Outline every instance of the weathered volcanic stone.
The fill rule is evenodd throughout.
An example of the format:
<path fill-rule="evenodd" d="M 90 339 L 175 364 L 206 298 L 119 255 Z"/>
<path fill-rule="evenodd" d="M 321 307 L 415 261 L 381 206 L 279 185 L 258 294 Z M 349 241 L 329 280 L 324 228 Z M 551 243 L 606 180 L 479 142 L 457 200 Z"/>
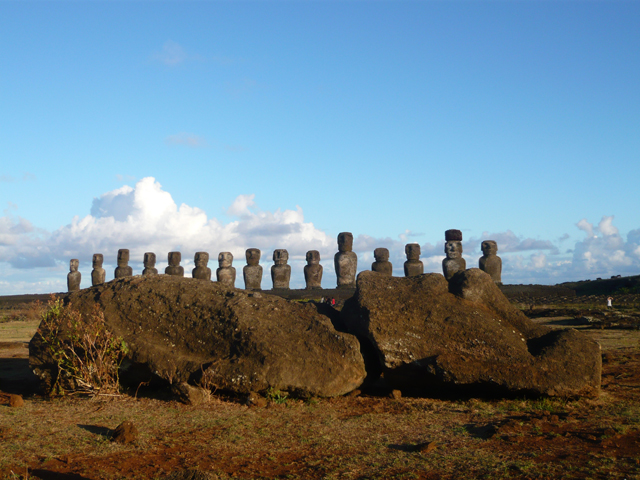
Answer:
<path fill-rule="evenodd" d="M 243 268 L 243 277 L 246 290 L 261 290 L 261 284 L 263 272 L 263 268 L 259 264 L 261 252 L 258 248 L 248 248 L 245 253 L 247 264 Z"/>
<path fill-rule="evenodd" d="M 156 262 L 156 254 L 152 252 L 145 252 L 143 259 L 144 268 L 142 272 L 143 276 L 155 275 L 159 274 L 157 268 L 155 268 Z"/>
<path fill-rule="evenodd" d="M 366 271 L 359 274 L 355 296 L 346 303 L 342 313 L 347 329 L 354 334 L 374 352 L 373 361 L 382 375 L 381 381 L 389 387 L 403 390 L 418 390 L 425 394 L 438 395 L 443 389 L 466 390 L 488 394 L 500 394 L 510 392 L 552 395 L 598 395 L 601 372 L 601 354 L 599 345 L 575 330 L 556 331 L 533 323 L 504 297 L 489 275 L 476 268 L 456 274 L 449 283 L 440 273 L 407 278 L 383 277 Z"/>
<path fill-rule="evenodd" d="M 233 259 L 233 255 L 229 252 L 220 252 L 218 256 L 219 267 L 216 271 L 216 275 L 217 281 L 230 287 L 234 287 L 236 278 L 236 269 L 232 265 Z"/>
<path fill-rule="evenodd" d="M 91 275 L 92 281 L 93 286 L 101 284 L 105 282 L 106 274 L 105 269 L 102 267 L 103 263 L 103 254 L 97 253 L 93 255 L 92 262 L 93 267 Z"/>
<path fill-rule="evenodd" d="M 306 285 L 305 289 L 320 289 L 322 288 L 321 284 L 323 272 L 323 268 L 320 264 L 320 253 L 316 250 L 311 250 L 306 253 L 307 266 L 305 264 L 303 271 Z"/>
<path fill-rule="evenodd" d="M 252 391 L 264 392 L 269 388 L 292 392 L 299 395 L 334 396 L 350 392 L 361 384 L 366 375 L 358 341 L 354 336 L 336 331 L 329 318 L 318 313 L 313 305 L 287 301 L 280 297 L 231 288 L 221 283 L 167 275 L 129 277 L 68 295 L 65 300 L 84 313 L 91 312 L 96 302 L 103 312 L 107 326 L 115 334 L 123 337 L 129 348 L 129 370 L 121 375 L 121 379 L 129 378 L 136 387 L 140 382 L 159 377 L 175 385 L 183 382 L 215 386 L 220 389 L 245 394 Z M 30 344 L 30 366 L 45 380 L 56 369 L 36 335 Z M 138 376 L 133 383 L 134 372 Z"/>
<path fill-rule="evenodd" d="M 386 248 L 376 248 L 374 251 L 375 262 L 372 263 L 372 271 L 390 276 L 392 275 L 393 268 L 391 262 L 389 262 L 389 250 Z"/>
<path fill-rule="evenodd" d="M 67 276 L 67 283 L 69 292 L 76 291 L 80 289 L 81 279 L 81 274 L 78 270 L 79 266 L 79 259 L 70 259 L 70 271 Z"/>
<path fill-rule="evenodd" d="M 498 249 L 497 242 L 492 240 L 486 240 L 481 243 L 481 248 L 483 255 L 479 260 L 479 268 L 491 276 L 495 283 L 502 284 L 501 280 L 502 262 L 501 258 L 497 254 Z"/>
<path fill-rule="evenodd" d="M 337 236 L 338 247 L 339 251 L 334 255 L 334 265 L 337 278 L 337 288 L 355 288 L 357 265 L 357 257 L 356 253 L 352 251 L 353 241 L 353 235 L 349 232 L 342 232 Z"/>
<path fill-rule="evenodd" d="M 175 251 L 168 253 L 168 265 L 165 269 L 165 275 L 177 276 L 184 277 L 184 267 L 180 266 L 181 258 L 181 252 Z"/>
<path fill-rule="evenodd" d="M 211 281 L 211 269 L 208 267 L 209 255 L 207 252 L 198 252 L 195 254 L 194 261 L 195 267 L 192 271 L 192 278 Z"/>
<path fill-rule="evenodd" d="M 273 254 L 273 258 L 274 264 L 271 268 L 271 276 L 274 289 L 289 289 L 291 273 L 291 266 L 287 264 L 289 256 L 287 249 L 276 249 Z"/>
<path fill-rule="evenodd" d="M 128 264 L 130 257 L 130 253 L 128 249 L 119 249 L 117 256 L 117 266 L 114 272 L 114 279 L 122 278 L 133 275 L 133 270 Z"/>
<path fill-rule="evenodd" d="M 407 260 L 404 264 L 404 272 L 406 277 L 421 275 L 424 273 L 424 266 L 422 261 L 420 261 L 421 248 L 419 244 L 415 243 L 405 245 L 405 252 Z"/>

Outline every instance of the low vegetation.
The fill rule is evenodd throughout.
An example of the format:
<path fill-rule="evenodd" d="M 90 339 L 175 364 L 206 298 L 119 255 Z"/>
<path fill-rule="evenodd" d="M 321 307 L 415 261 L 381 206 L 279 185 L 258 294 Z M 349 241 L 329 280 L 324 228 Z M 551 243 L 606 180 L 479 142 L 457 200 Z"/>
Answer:
<path fill-rule="evenodd" d="M 111 395 L 120 393 L 119 368 L 127 353 L 128 349 L 123 339 L 116 336 L 106 328 L 103 313 L 97 305 L 92 314 L 84 316 L 70 305 L 64 306 L 61 299 L 52 297 L 41 316 L 41 323 L 35 335 L 46 345 L 46 349 L 57 366 L 57 374 L 49 395 L 75 394 L 98 395 Z"/>

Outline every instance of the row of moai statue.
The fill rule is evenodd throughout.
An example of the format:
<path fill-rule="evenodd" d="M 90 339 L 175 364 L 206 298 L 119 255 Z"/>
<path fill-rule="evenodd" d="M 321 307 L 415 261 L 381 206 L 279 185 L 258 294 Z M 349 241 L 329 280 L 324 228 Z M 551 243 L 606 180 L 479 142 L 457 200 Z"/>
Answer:
<path fill-rule="evenodd" d="M 357 268 L 357 256 L 353 250 L 353 235 L 349 232 L 343 232 L 338 235 L 338 251 L 335 255 L 334 262 L 338 288 L 355 288 Z M 456 272 L 466 270 L 466 262 L 462 255 L 462 233 L 458 230 L 446 230 L 445 235 L 445 258 L 442 263 L 444 276 L 448 281 Z M 242 270 L 246 290 L 260 290 L 264 268 L 259 264 L 262 252 L 256 248 L 250 248 L 245 251 L 247 265 Z M 274 289 L 289 289 L 291 273 L 291 266 L 287 264 L 289 256 L 287 249 L 276 249 L 273 254 L 274 265 L 270 269 Z M 481 245 L 483 256 L 479 261 L 479 267 L 490 275 L 496 283 L 501 283 L 502 261 L 497 255 L 497 242 L 490 240 L 484 240 Z M 306 289 L 321 289 L 323 268 L 320 264 L 320 254 L 316 249 L 306 252 L 306 264 L 304 268 Z M 216 278 L 218 282 L 234 287 L 236 279 L 236 269 L 232 266 L 233 256 L 230 252 L 221 252 L 218 256 L 219 267 L 216 271 Z M 424 274 L 424 267 L 420 257 L 421 251 L 419 243 L 412 243 L 405 246 L 407 260 L 404 264 L 404 273 L 406 277 Z M 374 251 L 374 261 L 371 267 L 372 271 L 391 276 L 393 267 L 389 259 L 389 249 L 377 247 Z M 211 281 L 212 273 L 208 265 L 210 255 L 206 252 L 196 252 L 194 259 L 195 267 L 192 271 L 193 278 Z M 129 249 L 119 249 L 114 275 L 116 279 L 133 275 L 132 267 L 129 266 Z M 105 273 L 102 254 L 93 254 L 92 286 L 105 283 Z M 168 257 L 168 265 L 165 269 L 166 275 L 184 276 L 184 267 L 180 266 L 181 252 L 169 252 Z M 81 279 L 78 260 L 73 258 L 70 262 L 70 272 L 67 277 L 69 291 L 79 290 Z M 159 271 L 155 268 L 156 254 L 148 251 L 144 256 L 144 265 L 143 276 L 157 275 Z"/>
<path fill-rule="evenodd" d="M 451 279 L 455 273 L 466 270 L 466 262 L 462 255 L 463 250 L 462 245 L 462 232 L 459 230 L 452 229 L 445 232 L 445 245 L 444 249 L 446 257 L 442 262 L 443 273 L 447 281 Z M 481 250 L 484 254 L 479 260 L 479 268 L 491 276 L 491 277 L 496 284 L 501 284 L 502 259 L 497 256 L 498 246 L 494 240 L 485 240 L 481 242 Z"/>

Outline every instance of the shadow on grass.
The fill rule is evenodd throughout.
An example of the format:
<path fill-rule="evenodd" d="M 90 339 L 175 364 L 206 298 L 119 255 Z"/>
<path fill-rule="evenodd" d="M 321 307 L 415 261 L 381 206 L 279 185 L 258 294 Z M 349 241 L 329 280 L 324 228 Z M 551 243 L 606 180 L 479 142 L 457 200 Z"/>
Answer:
<path fill-rule="evenodd" d="M 42 469 L 36 469 L 34 470 L 30 470 L 28 478 L 44 480 L 91 480 L 87 477 L 85 477 L 78 474 L 68 473 L 63 473 Z"/>
<path fill-rule="evenodd" d="M 4 393 L 15 394 L 24 396 L 33 394 L 40 393 L 39 379 L 32 371 L 30 367 L 28 358 L 0 358 L 0 388 Z"/>
<path fill-rule="evenodd" d="M 91 425 L 77 424 L 78 427 L 87 431 L 93 434 L 99 435 L 109 439 L 112 437 L 113 431 L 112 429 L 103 426 L 95 425 Z"/>

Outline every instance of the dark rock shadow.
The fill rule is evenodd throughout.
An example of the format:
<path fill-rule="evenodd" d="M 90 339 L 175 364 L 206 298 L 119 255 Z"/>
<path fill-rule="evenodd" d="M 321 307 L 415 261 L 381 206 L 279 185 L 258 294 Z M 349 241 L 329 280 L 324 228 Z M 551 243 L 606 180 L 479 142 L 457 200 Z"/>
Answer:
<path fill-rule="evenodd" d="M 90 425 L 78 424 L 77 426 L 82 429 L 94 434 L 102 436 L 107 438 L 111 438 L 113 431 L 112 429 L 102 426 L 96 425 Z"/>
<path fill-rule="evenodd" d="M 2 358 L 0 361 L 0 391 L 11 394 L 15 394 L 25 396 L 41 393 L 39 379 L 32 371 L 30 367 L 28 358 Z"/>
<path fill-rule="evenodd" d="M 92 480 L 87 477 L 82 476 L 78 474 L 68 473 L 63 473 L 42 469 L 29 470 L 29 478 L 44 480 Z"/>
<path fill-rule="evenodd" d="M 486 424 L 465 424 L 464 427 L 471 437 L 483 439 L 488 439 L 492 437 L 497 433 L 498 429 L 496 425 L 492 423 L 488 423 Z"/>

